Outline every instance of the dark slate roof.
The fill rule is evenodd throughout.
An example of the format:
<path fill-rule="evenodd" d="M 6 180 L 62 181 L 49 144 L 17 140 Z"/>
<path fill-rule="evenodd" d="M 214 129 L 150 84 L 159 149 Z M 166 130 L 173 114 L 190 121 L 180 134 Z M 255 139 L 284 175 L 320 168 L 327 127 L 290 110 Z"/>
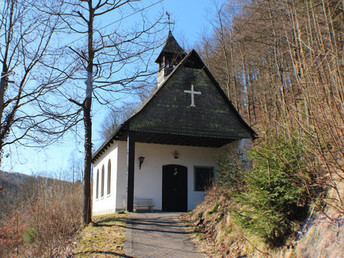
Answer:
<path fill-rule="evenodd" d="M 176 40 L 172 34 L 170 30 L 166 41 L 164 46 L 161 52 L 155 62 L 158 63 L 160 63 L 163 56 L 166 55 L 171 55 L 180 56 L 184 57 L 186 54 L 183 48 L 181 48 Z"/>
<path fill-rule="evenodd" d="M 121 140 L 125 141 L 129 131 L 135 132 L 135 137 L 138 142 L 211 147 L 220 147 L 236 139 L 247 138 L 254 138 L 257 136 L 253 129 L 245 122 L 236 110 L 222 89 L 199 56 L 196 51 L 192 50 L 175 68 L 165 79 L 161 86 L 156 89 L 151 95 L 136 111 L 131 117 L 117 128 L 114 132 L 94 154 L 92 160 L 95 161 L 114 141 Z M 211 98 L 201 105 L 201 98 L 195 99 L 196 105 L 202 111 L 197 111 L 191 107 L 185 107 L 185 101 L 189 101 L 190 94 L 183 100 L 185 94 L 181 95 L 183 85 L 190 85 L 191 80 L 195 80 L 199 77 L 203 77 L 199 81 L 195 83 L 196 87 Z M 176 105 L 171 105 L 171 101 L 172 97 L 166 99 L 166 96 L 171 96 L 172 92 L 179 95 L 177 96 L 178 100 Z M 216 103 L 220 103 L 221 107 L 216 110 Z M 183 108 L 178 103 L 184 101 Z M 211 91 L 207 94 L 208 87 Z M 202 130 L 202 122 L 205 126 Z M 163 107 L 165 111 L 160 111 Z M 180 122 L 180 126 L 176 126 Z M 210 84 L 216 87 L 209 86 Z M 181 87 L 177 89 L 174 87 Z"/>

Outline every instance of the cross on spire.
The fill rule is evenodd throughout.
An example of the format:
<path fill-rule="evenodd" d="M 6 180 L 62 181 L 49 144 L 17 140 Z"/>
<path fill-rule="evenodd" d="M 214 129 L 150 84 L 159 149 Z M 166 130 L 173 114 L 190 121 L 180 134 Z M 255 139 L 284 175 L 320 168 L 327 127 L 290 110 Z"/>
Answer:
<path fill-rule="evenodd" d="M 168 12 L 166 12 L 166 14 L 168 18 L 168 22 L 167 22 L 163 24 L 168 24 L 169 26 L 169 31 L 171 31 L 171 27 L 172 23 L 173 25 L 176 23 L 172 22 L 171 21 L 171 14 Z"/>
<path fill-rule="evenodd" d="M 194 91 L 194 87 L 191 83 L 191 90 L 184 90 L 184 94 L 185 93 L 191 94 L 191 102 L 190 106 L 192 107 L 195 107 L 194 100 L 194 95 L 201 95 L 201 92 Z"/>

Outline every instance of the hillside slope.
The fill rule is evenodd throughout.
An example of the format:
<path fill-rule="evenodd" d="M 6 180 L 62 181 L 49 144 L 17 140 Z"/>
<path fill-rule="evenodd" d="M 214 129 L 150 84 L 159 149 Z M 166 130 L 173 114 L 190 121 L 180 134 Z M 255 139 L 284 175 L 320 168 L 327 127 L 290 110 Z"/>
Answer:
<path fill-rule="evenodd" d="M 190 223 L 195 229 L 194 239 L 208 255 L 212 257 L 240 257 L 244 256 L 251 257 L 343 257 L 344 251 L 344 216 L 334 212 L 326 214 L 322 214 L 312 213 L 302 228 L 299 230 L 298 235 L 291 236 L 287 241 L 284 246 L 277 248 L 271 248 L 265 244 L 256 236 L 238 226 L 232 215 L 232 211 L 236 208 L 234 203 L 226 191 L 214 188 L 208 192 L 208 198 L 193 211 L 183 216 L 183 219 Z"/>
<path fill-rule="evenodd" d="M 25 174 L 19 173 L 12 173 L 0 170 L 0 186 L 12 190 L 12 191 L 18 189 L 22 186 L 24 185 L 24 183 L 28 181 L 34 177 Z"/>

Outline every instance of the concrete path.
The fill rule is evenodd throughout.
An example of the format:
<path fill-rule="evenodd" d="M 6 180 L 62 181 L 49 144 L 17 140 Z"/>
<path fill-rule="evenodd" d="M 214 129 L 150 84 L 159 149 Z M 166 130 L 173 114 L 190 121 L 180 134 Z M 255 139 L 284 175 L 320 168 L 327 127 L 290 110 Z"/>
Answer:
<path fill-rule="evenodd" d="M 195 247 L 190 238 L 190 234 L 182 222 L 178 220 L 179 213 L 133 213 L 129 215 L 127 227 L 127 240 L 125 243 L 125 255 L 133 257 L 190 257 L 195 258 L 202 257 L 206 257 L 206 255 L 198 252 Z"/>

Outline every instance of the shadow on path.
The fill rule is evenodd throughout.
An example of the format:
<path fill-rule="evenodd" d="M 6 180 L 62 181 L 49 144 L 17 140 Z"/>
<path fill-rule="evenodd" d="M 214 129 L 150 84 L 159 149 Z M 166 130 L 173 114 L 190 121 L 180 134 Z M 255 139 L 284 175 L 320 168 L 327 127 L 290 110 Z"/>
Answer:
<path fill-rule="evenodd" d="M 131 256 L 129 256 L 117 253 L 118 252 L 113 252 L 107 251 L 109 252 L 95 251 L 88 251 L 86 252 L 80 252 L 73 254 L 76 255 L 85 255 L 90 254 L 107 255 L 112 255 L 117 257 L 121 257 L 134 258 Z"/>
<path fill-rule="evenodd" d="M 190 256 L 195 257 L 206 257 L 205 255 L 197 251 L 190 238 L 190 232 L 188 232 L 188 228 L 182 222 L 178 220 L 179 213 L 133 213 L 128 216 L 127 231 L 127 240 L 125 244 L 125 254 L 134 257 L 186 257 Z"/>

